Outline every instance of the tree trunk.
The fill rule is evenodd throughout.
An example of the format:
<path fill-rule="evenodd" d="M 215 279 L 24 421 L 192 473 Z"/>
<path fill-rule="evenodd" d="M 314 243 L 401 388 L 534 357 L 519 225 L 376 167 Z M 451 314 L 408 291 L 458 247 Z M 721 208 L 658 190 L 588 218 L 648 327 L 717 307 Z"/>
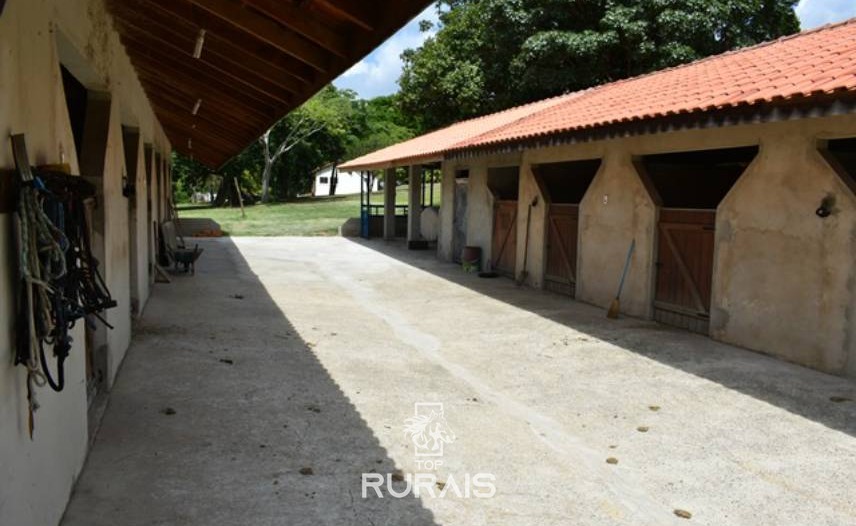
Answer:
<path fill-rule="evenodd" d="M 266 160 L 264 169 L 262 175 L 262 189 L 261 202 L 266 204 L 269 200 L 270 194 L 270 180 L 272 172 L 272 167 L 273 163 L 268 160 Z"/>
<path fill-rule="evenodd" d="M 331 175 L 329 189 L 329 196 L 336 196 L 336 190 L 338 183 L 338 167 L 334 163 L 331 171 Z"/>
<path fill-rule="evenodd" d="M 216 198 L 212 199 L 212 206 L 216 207 L 220 207 L 224 206 L 229 188 L 231 185 L 227 184 L 228 178 L 224 176 L 222 179 L 216 194 Z"/>

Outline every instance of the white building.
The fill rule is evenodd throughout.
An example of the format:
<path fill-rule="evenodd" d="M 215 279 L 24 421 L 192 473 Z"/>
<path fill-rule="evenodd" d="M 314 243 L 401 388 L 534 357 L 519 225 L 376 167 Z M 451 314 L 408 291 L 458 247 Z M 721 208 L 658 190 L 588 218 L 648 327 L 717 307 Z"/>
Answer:
<path fill-rule="evenodd" d="M 321 168 L 316 172 L 313 187 L 313 196 L 323 196 L 338 195 L 336 196 L 359 194 L 361 190 L 361 174 L 357 171 L 339 171 L 335 164 L 330 164 Z M 373 178 L 372 190 L 374 192 L 378 191 L 378 178 Z M 335 190 L 331 192 L 332 186 L 335 178 Z"/>

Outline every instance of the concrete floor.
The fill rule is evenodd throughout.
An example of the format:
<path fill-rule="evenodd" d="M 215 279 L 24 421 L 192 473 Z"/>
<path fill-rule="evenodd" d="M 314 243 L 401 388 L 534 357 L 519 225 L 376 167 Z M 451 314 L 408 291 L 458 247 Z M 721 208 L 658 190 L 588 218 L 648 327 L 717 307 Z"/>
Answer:
<path fill-rule="evenodd" d="M 856 525 L 856 403 L 829 398 L 856 400 L 855 383 L 636 319 L 606 321 L 603 311 L 556 295 L 518 288 L 506 279 L 484 280 L 437 261 L 428 253 L 414 253 L 380 242 L 360 243 L 340 238 L 203 239 L 204 252 L 196 277 L 177 277 L 172 284 L 157 286 L 117 382 L 101 428 L 63 522 L 65 526 L 134 525 L 656 525 L 679 524 L 740 525 Z M 416 472 L 413 444 L 402 429 L 416 402 L 441 402 L 457 441 L 446 445 L 439 481 L 462 481 L 466 473 L 494 473 L 498 494 L 488 499 L 454 497 L 361 498 L 361 473 Z M 676 517 L 675 509 L 691 512 L 691 520 Z"/>

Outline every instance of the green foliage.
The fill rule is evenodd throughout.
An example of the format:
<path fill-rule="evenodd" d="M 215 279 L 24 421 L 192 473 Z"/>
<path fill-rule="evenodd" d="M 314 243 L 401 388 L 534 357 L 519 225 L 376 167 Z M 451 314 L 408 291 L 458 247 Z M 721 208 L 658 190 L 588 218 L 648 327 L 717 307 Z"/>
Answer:
<path fill-rule="evenodd" d="M 352 158 L 407 139 L 414 135 L 414 125 L 402 116 L 396 96 L 382 97 L 370 100 L 360 100 L 353 91 L 338 89 L 331 85 L 325 88 L 299 108 L 279 121 L 271 130 L 270 143 L 273 151 L 298 127 L 313 129 L 318 126 L 320 130 L 305 138 L 296 141 L 292 148 L 273 164 L 271 176 L 272 197 L 280 201 L 310 192 L 316 169 L 327 164 Z M 221 176 L 231 180 L 237 176 L 243 190 L 256 196 L 261 194 L 261 178 L 264 168 L 263 146 L 257 141 L 218 170 L 213 170 L 180 155 L 174 154 L 176 187 L 189 195 L 196 191 L 209 191 L 212 180 L 216 192 Z"/>
<path fill-rule="evenodd" d="M 354 102 L 354 117 L 346 145 L 344 158 L 351 159 L 408 139 L 414 137 L 413 123 L 407 121 L 400 111 L 396 96 L 383 96 L 368 100 L 358 100 Z"/>
<path fill-rule="evenodd" d="M 403 53 L 404 67 L 401 79 L 400 103 L 404 112 L 422 116 L 418 124 L 422 130 L 433 129 L 462 119 L 660 69 L 796 32 L 800 26 L 793 9 L 798 0 L 443 0 L 437 3 L 441 13 L 441 30 L 420 48 Z"/>

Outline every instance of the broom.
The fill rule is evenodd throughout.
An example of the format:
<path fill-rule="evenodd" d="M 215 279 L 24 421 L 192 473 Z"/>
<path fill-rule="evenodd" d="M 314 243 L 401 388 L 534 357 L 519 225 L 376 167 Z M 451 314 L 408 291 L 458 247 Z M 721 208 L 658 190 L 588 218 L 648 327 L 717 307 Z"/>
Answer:
<path fill-rule="evenodd" d="M 529 236 L 530 230 L 531 216 L 532 208 L 538 204 L 538 196 L 535 196 L 529 206 L 527 215 L 526 230 L 524 252 L 523 270 L 518 277 L 517 281 L 517 285 L 520 286 L 525 282 L 529 274 L 527 268 Z"/>
<path fill-rule="evenodd" d="M 635 239 L 633 239 L 631 243 L 628 251 L 626 260 L 615 299 L 611 303 L 606 316 L 611 319 L 617 319 L 620 311 L 620 297 L 628 270 L 630 262 L 635 246 Z"/>

